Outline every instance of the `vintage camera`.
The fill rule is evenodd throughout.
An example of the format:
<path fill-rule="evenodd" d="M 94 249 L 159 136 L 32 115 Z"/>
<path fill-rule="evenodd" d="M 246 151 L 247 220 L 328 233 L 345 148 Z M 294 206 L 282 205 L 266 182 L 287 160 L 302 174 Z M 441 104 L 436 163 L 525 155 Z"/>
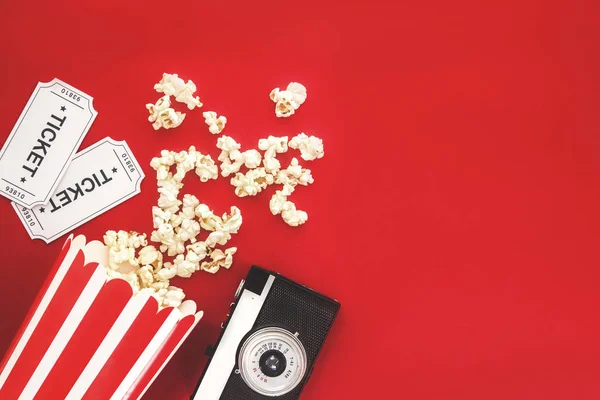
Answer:
<path fill-rule="evenodd" d="M 191 400 L 243 400 L 266 399 L 296 400 L 310 377 L 315 361 L 340 307 L 339 303 L 312 290 L 272 272 L 253 266 L 238 288 L 228 320 L 221 325 L 223 329 L 216 345 L 206 350 L 210 358 Z"/>

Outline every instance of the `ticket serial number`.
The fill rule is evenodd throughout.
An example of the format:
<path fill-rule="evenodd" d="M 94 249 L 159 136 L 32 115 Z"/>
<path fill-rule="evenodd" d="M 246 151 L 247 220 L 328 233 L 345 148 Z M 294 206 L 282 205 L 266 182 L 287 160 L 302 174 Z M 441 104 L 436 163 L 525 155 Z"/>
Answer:
<path fill-rule="evenodd" d="M 67 89 L 63 88 L 61 91 L 61 93 L 78 102 L 81 100 L 81 97 L 78 95 L 72 92 Z"/>
<path fill-rule="evenodd" d="M 25 193 L 23 193 L 16 189 L 6 186 L 5 191 L 10 194 L 17 198 L 24 199 L 25 199 Z"/>
<path fill-rule="evenodd" d="M 34 226 L 36 225 L 35 220 L 34 222 L 33 217 L 29 210 L 26 208 L 24 207 L 21 209 L 24 217 L 27 223 L 28 224 L 33 227 Z"/>
<path fill-rule="evenodd" d="M 122 156 L 123 160 L 124 160 L 126 165 L 130 172 L 132 172 L 132 173 L 136 171 L 136 169 L 133 163 L 130 159 L 128 155 L 129 154 L 123 153 Z"/>

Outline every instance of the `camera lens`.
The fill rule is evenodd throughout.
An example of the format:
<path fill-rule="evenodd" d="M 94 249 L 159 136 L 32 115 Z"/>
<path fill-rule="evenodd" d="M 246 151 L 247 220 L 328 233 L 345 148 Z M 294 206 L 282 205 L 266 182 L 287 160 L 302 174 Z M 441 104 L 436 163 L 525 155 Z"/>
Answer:
<path fill-rule="evenodd" d="M 260 357 L 259 364 L 260 369 L 266 376 L 271 377 L 276 377 L 282 374 L 285 370 L 287 362 L 285 357 L 280 351 L 276 350 L 268 350 Z"/>
<path fill-rule="evenodd" d="M 264 327 L 254 332 L 244 341 L 239 350 L 238 359 L 239 373 L 246 384 L 255 392 L 263 396 L 276 397 L 281 396 L 291 391 L 301 383 L 305 376 L 308 364 L 306 352 L 302 343 L 299 339 L 298 335 L 279 327 Z"/>

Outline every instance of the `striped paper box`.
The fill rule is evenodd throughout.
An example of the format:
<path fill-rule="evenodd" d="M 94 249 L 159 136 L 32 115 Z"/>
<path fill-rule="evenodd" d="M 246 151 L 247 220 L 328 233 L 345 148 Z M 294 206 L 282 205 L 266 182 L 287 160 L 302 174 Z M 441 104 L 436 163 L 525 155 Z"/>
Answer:
<path fill-rule="evenodd" d="M 157 301 L 151 296 L 140 294 L 134 296 L 128 283 L 119 279 L 108 280 L 103 266 L 107 261 L 107 248 L 99 241 L 86 242 L 85 236 L 69 236 L 50 274 L 0 365 L 0 400 L 49 399 L 137 399 L 141 397 L 203 316 L 193 301 L 185 301 L 178 308 L 168 307 L 159 310 Z"/>

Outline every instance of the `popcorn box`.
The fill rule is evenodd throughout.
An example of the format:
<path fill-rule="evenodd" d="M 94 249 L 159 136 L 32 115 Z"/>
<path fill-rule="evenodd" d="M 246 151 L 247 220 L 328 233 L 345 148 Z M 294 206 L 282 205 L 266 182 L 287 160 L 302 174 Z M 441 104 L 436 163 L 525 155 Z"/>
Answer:
<path fill-rule="evenodd" d="M 196 312 L 196 304 L 186 300 L 178 308 L 168 307 L 159 310 L 158 303 L 153 297 L 143 294 L 133 295 L 131 286 L 123 280 L 107 278 L 104 267 L 107 262 L 107 248 L 99 241 L 86 242 L 85 236 L 69 236 L 45 283 L 0 365 L 0 399 L 8 400 L 17 399 L 137 399 L 142 396 L 202 317 L 202 312 Z"/>

